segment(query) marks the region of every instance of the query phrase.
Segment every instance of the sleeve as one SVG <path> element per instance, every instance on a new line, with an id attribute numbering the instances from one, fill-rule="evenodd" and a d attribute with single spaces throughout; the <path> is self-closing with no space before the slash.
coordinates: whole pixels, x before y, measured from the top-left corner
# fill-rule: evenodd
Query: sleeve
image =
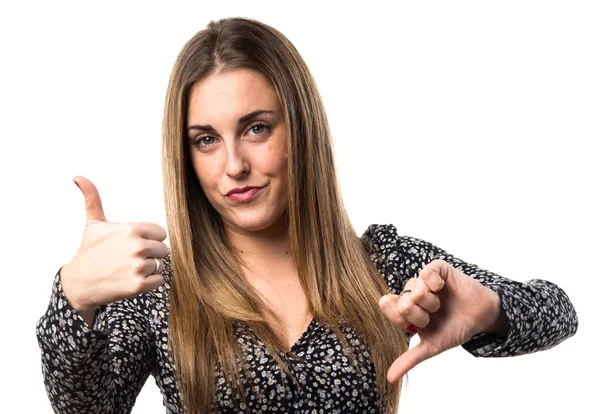
<path id="1" fill-rule="evenodd" d="M 130 413 L 136 398 L 149 375 L 155 368 L 155 358 L 154 337 L 148 316 L 154 300 L 151 293 L 120 301 L 100 307 L 96 313 L 93 326 L 89 326 L 67 300 L 62 289 L 59 270 L 54 279 L 51 297 L 47 310 L 37 323 L 36 332 L 41 353 L 42 369 L 46 390 L 53 410 L 57 413 Z"/>
<path id="2" fill-rule="evenodd" d="M 373 225 L 368 227 L 361 239 L 371 259 L 382 274 L 392 293 L 399 294 L 408 280 L 419 275 L 420 271 L 429 263 L 436 259 L 444 260 L 467 275 L 476 279 L 499 295 L 502 307 L 509 321 L 509 332 L 506 337 L 488 333 L 479 333 L 461 346 L 475 357 L 496 357 L 515 356 L 549 349 L 575 334 L 578 327 L 578 318 L 575 310 L 567 295 L 560 287 L 546 280 L 534 279 L 524 282 L 513 281 L 455 257 L 438 247 L 426 241 L 406 236 L 399 236 L 394 225 Z"/>

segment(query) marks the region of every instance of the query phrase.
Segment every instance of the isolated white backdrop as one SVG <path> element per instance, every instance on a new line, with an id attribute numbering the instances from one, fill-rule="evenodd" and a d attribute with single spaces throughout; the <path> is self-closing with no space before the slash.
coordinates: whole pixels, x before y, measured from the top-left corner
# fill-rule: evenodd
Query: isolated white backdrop
<path id="1" fill-rule="evenodd" d="M 236 15 L 255 18 L 280 29 L 298 48 L 314 74 L 328 110 L 345 204 L 359 234 L 371 223 L 394 223 L 401 234 L 427 239 L 463 259 L 515 280 L 546 278 L 565 288 L 581 318 L 578 334 L 552 350 L 517 358 L 475 359 L 459 347 L 422 364 L 411 371 L 409 388 L 404 390 L 400 412 L 525 413 L 596 412 L 597 330 L 599 177 L 600 53 L 599 8 L 596 1 L 518 1 L 497 2 L 463 1 L 327 3 L 229 2 L 104 2 L 96 6 L 73 1 L 1 3 L 0 10 L 0 174 L 2 182 L 1 228 L 4 233 L 2 269 L 2 412 L 51 413 L 42 380 L 35 324 L 47 306 L 54 273 L 73 256 L 79 244 L 84 221 L 83 197 L 70 178 L 84 174 L 99 187 L 107 218 L 114 221 L 151 221 L 165 226 L 160 164 L 160 129 L 164 96 L 172 63 L 184 42 L 213 19 Z M 151 377 L 139 397 L 133 413 L 165 413 L 159 393 Z"/>

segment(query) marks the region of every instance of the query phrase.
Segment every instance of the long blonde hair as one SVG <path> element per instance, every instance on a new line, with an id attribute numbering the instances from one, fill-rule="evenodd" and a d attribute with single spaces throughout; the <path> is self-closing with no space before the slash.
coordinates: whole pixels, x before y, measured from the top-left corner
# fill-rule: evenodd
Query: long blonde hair
<path id="1" fill-rule="evenodd" d="M 380 296 L 389 292 L 383 278 L 369 258 L 347 215 L 340 195 L 328 123 L 322 101 L 312 76 L 297 50 L 285 36 L 268 25 L 246 18 L 230 18 L 211 22 L 186 43 L 175 62 L 167 92 L 163 125 L 162 156 L 164 193 L 174 281 L 172 286 L 169 322 L 169 347 L 174 364 L 183 405 L 188 413 L 205 413 L 215 409 L 216 403 L 215 369 L 219 367 L 243 397 L 236 359 L 240 352 L 234 337 L 234 323 L 243 323 L 268 348 L 286 375 L 291 375 L 276 351 L 287 351 L 267 322 L 267 311 L 260 296 L 244 278 L 239 260 L 226 237 L 221 219 L 204 194 L 192 167 L 185 133 L 188 102 L 192 86 L 210 74 L 223 69 L 246 68 L 259 72 L 272 84 L 279 98 L 288 130 L 288 170 L 289 194 L 287 214 L 292 251 L 300 281 L 307 298 L 309 312 L 335 332 L 342 343 L 346 343 L 339 327 L 342 321 L 352 326 L 369 347 L 376 372 L 376 384 L 381 412 L 397 412 L 400 383 L 390 384 L 386 381 L 386 371 L 393 361 L 408 348 L 402 331 L 390 323 L 377 306 Z"/>

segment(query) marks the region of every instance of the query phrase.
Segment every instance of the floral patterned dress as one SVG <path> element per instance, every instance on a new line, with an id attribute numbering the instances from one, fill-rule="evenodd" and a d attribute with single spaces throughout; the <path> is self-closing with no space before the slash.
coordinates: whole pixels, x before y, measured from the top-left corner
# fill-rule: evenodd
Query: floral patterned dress
<path id="1" fill-rule="evenodd" d="M 58 413 L 130 413 L 139 392 L 149 376 L 153 376 L 163 396 L 163 402 L 167 413 L 183 413 L 173 367 L 167 352 L 169 295 L 173 277 L 168 255 L 163 273 L 165 284 L 149 293 L 101 307 L 92 326 L 88 326 L 77 312 L 67 301 L 61 287 L 59 270 L 54 279 L 51 298 L 47 311 L 37 323 L 37 336 L 41 352 L 42 370 L 47 393 L 54 411 Z M 312 320 L 306 330 L 288 353 L 280 353 L 296 380 L 281 374 L 279 367 L 262 343 L 255 342 L 240 326 L 236 327 L 236 333 L 248 374 L 244 379 L 246 405 L 236 406 L 235 392 L 230 388 L 219 370 L 215 370 L 217 411 L 224 413 L 252 412 L 335 413 L 379 413 L 374 372 L 369 350 L 350 326 L 340 327 L 359 362 L 358 369 L 352 364 L 334 333 L 317 320 Z M 407 280 L 418 276 L 420 270 L 433 259 L 442 259 L 498 293 L 510 326 L 508 335 L 478 334 L 461 346 L 475 357 L 500 357 L 521 355 L 551 348 L 575 333 L 578 326 L 577 315 L 569 299 L 563 290 L 551 282 L 536 279 L 523 283 L 510 280 L 456 258 L 433 244 L 419 239 L 399 235 L 394 225 L 370 225 L 360 239 L 393 293 L 400 293 Z"/>

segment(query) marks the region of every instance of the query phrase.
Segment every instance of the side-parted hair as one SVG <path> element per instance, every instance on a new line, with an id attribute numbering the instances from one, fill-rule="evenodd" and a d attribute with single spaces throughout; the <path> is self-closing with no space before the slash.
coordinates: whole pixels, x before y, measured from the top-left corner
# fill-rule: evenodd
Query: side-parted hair
<path id="1" fill-rule="evenodd" d="M 219 71 L 242 68 L 258 71 L 271 83 L 277 93 L 288 130 L 287 169 L 289 187 L 287 217 L 293 257 L 297 265 L 298 275 L 307 298 L 309 310 L 316 320 L 327 325 L 338 337 L 354 364 L 358 363 L 340 330 L 342 324 L 352 326 L 368 346 L 376 372 L 376 384 L 381 412 L 396 413 L 398 406 L 401 383 L 388 384 L 385 373 L 393 361 L 408 348 L 405 334 L 386 318 L 377 305 L 379 298 L 389 290 L 354 230 L 342 202 L 336 171 L 328 122 L 321 98 L 309 69 L 291 42 L 277 30 L 265 24 L 247 18 L 230 18 L 211 22 L 186 43 L 175 63 L 168 86 L 163 123 L 162 154 L 164 194 L 173 272 L 169 321 L 169 349 L 176 373 L 182 406 L 188 413 L 201 414 L 214 411 L 216 407 L 215 369 L 221 368 L 233 389 L 239 405 L 246 397 L 240 379 L 244 374 L 241 351 L 234 336 L 234 324 L 241 324 L 265 345 L 281 368 L 282 375 L 294 376 L 277 353 L 288 351 L 268 323 L 267 315 L 280 320 L 266 309 L 260 296 L 243 276 L 240 259 L 228 241 L 221 218 L 203 193 L 191 163 L 186 130 L 190 92 L 194 84 Z"/>

